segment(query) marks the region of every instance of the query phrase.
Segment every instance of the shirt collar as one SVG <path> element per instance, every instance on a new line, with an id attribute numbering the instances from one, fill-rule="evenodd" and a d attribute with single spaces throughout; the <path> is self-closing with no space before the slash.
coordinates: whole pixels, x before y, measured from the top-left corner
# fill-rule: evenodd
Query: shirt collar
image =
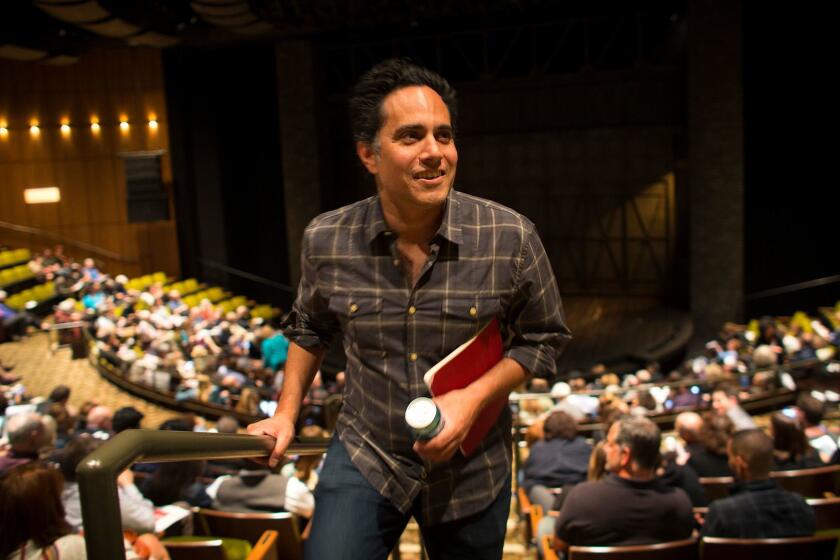
<path id="1" fill-rule="evenodd" d="M 762 491 L 767 490 L 775 489 L 779 487 L 776 481 L 769 479 L 747 481 L 749 482 L 738 481 L 734 484 L 729 494 L 744 492 Z"/>
<path id="2" fill-rule="evenodd" d="M 463 233 L 461 225 L 461 194 L 453 188 L 448 195 L 445 205 L 444 215 L 436 234 L 454 243 L 459 244 L 463 243 Z M 365 225 L 367 241 L 370 243 L 380 235 L 389 232 L 381 207 L 379 195 L 371 197 Z"/>

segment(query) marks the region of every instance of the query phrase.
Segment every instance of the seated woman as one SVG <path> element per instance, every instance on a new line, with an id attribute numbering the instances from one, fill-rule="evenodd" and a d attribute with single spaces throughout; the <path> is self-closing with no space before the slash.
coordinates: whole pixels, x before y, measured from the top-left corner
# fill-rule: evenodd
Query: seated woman
<path id="1" fill-rule="evenodd" d="M 577 435 L 577 423 L 568 413 L 558 411 L 551 414 L 544 422 L 544 440 L 535 442 L 523 467 L 523 485 L 533 502 L 541 504 L 546 511 L 552 506 L 554 498 L 548 488 L 556 488 L 585 481 L 592 448 L 582 437 Z"/>
<path id="2" fill-rule="evenodd" d="M 87 560 L 84 537 L 75 533 L 65 519 L 61 498 L 63 480 L 58 471 L 39 462 L 34 462 L 12 469 L 0 478 L 0 560 L 41 560 L 48 558 L 67 560 Z M 168 553 L 158 539 L 149 533 L 139 536 L 133 547 L 126 542 L 126 559 L 148 558 L 152 560 L 169 559 Z"/>
<path id="3" fill-rule="evenodd" d="M 815 449 L 809 445 L 803 426 L 795 412 L 790 414 L 785 411 L 793 409 L 786 409 L 775 413 L 771 416 L 770 433 L 774 442 L 774 470 L 794 470 L 821 466 L 824 464 Z"/>
<path id="4" fill-rule="evenodd" d="M 67 520 L 75 532 L 82 529 L 82 518 L 79 488 L 76 479 L 76 468 L 85 456 L 97 449 L 104 442 L 87 434 L 80 434 L 72 439 L 57 456 L 58 465 L 65 481 L 62 500 Z M 141 533 L 154 531 L 155 521 L 154 507 L 151 501 L 144 498 L 134 483 L 134 473 L 130 470 L 126 470 L 117 477 L 117 489 L 123 528 Z"/>
<path id="5" fill-rule="evenodd" d="M 704 418 L 703 425 L 700 432 L 700 439 L 703 446 L 694 446 L 687 463 L 696 473 L 698 477 L 717 477 L 732 476 L 733 474 L 728 464 L 728 458 L 726 450 L 727 441 L 735 429 L 732 420 L 726 415 L 707 414 Z"/>

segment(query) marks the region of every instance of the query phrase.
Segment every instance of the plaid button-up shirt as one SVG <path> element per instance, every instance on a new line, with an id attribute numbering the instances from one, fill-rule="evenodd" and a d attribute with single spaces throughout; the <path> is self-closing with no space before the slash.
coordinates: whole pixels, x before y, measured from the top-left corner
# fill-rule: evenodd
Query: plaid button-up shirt
<path id="1" fill-rule="evenodd" d="M 731 496 L 711 502 L 702 530 L 702 536 L 733 538 L 781 538 L 812 535 L 816 529 L 816 523 L 814 511 L 800 495 L 783 490 L 773 479 L 757 480 L 736 484 Z"/>
<path id="2" fill-rule="evenodd" d="M 498 204 L 451 190 L 442 223 L 431 243 L 431 253 L 415 285 L 404 275 L 395 244 L 396 235 L 389 231 L 376 196 L 314 218 L 305 231 L 302 246 L 302 276 L 296 301 L 285 325 L 285 335 L 302 347 L 327 346 L 333 334 L 341 333 L 347 360 L 344 402 L 335 427 L 352 460 L 364 477 L 403 513 L 408 511 L 418 496 L 426 525 L 462 518 L 488 508 L 510 475 L 511 417 L 507 408 L 481 445 L 468 459 L 459 452 L 447 463 L 428 464 L 412 450 L 413 440 L 404 420 L 404 411 L 412 399 L 430 394 L 422 376 L 442 358 L 478 332 L 492 317 L 498 317 L 506 338 L 505 355 L 519 362 L 530 374 L 553 375 L 557 355 L 570 338 L 552 269 L 533 224 L 521 215 Z"/>

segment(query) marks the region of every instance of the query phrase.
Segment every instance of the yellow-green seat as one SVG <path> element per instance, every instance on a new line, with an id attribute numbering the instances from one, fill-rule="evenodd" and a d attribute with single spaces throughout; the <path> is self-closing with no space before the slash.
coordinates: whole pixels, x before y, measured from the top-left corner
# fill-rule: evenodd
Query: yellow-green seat
<path id="1" fill-rule="evenodd" d="M 252 546 L 247 540 L 235 538 L 204 536 L 177 536 L 165 538 L 163 542 L 198 542 L 212 540 L 221 539 L 222 544 L 227 560 L 246 560 L 251 551 Z"/>

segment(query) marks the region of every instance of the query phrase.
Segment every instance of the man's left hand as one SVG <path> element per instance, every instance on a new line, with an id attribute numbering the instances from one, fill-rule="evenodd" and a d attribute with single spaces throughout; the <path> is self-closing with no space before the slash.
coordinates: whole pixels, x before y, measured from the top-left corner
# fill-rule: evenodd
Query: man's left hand
<path id="1" fill-rule="evenodd" d="M 469 432 L 479 412 L 478 405 L 469 391 L 461 389 L 451 391 L 439 397 L 433 399 L 440 411 L 444 424 L 442 430 L 432 439 L 414 442 L 413 450 L 427 460 L 434 462 L 444 462 L 452 458 Z"/>

